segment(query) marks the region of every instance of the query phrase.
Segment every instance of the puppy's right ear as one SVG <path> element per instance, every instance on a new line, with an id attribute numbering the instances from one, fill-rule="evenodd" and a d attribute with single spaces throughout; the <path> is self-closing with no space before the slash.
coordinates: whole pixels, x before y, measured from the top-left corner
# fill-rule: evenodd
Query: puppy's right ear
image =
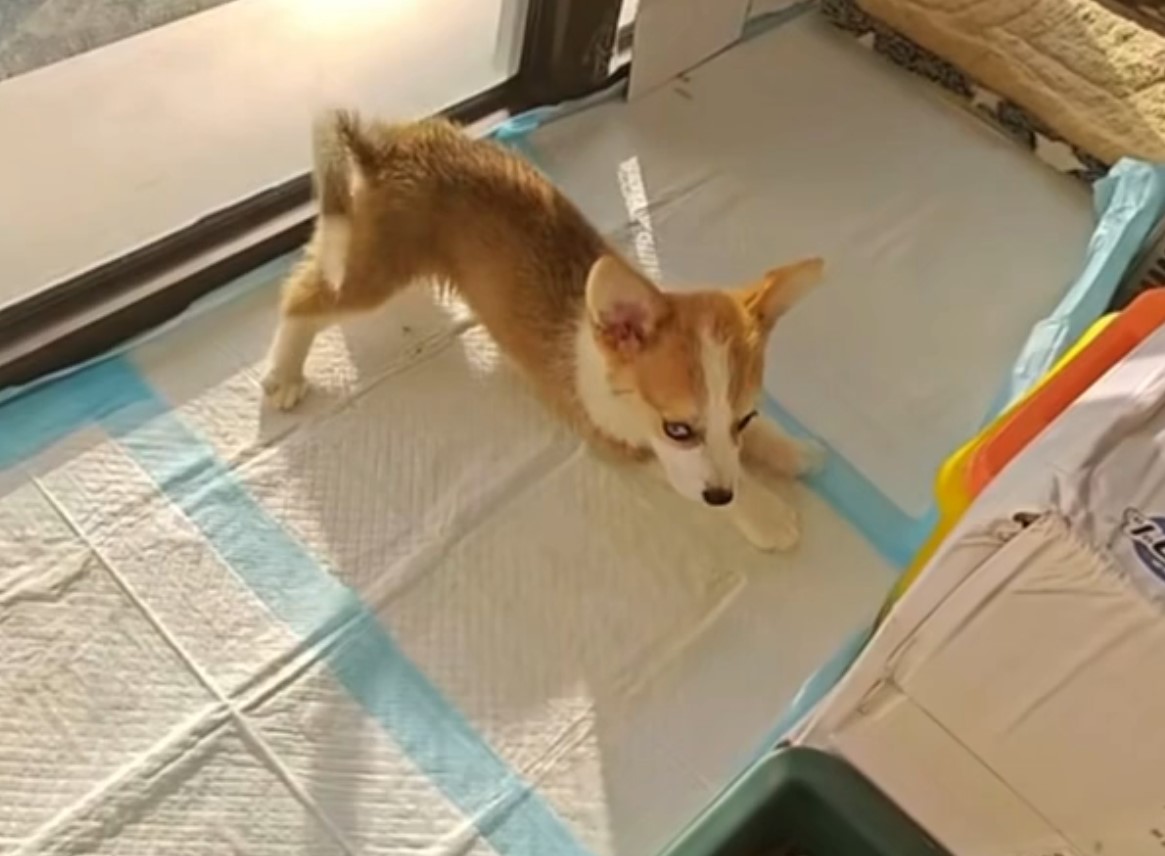
<path id="1" fill-rule="evenodd" d="M 613 256 L 605 255 L 595 262 L 589 273 L 586 285 L 586 301 L 589 317 L 602 343 L 612 350 L 621 353 L 631 353 L 642 348 L 651 338 L 666 315 L 668 308 L 665 298 L 656 286 L 623 261 Z"/>
<path id="2" fill-rule="evenodd" d="M 766 336 L 778 319 L 819 283 L 823 275 L 824 263 L 821 258 L 813 258 L 768 271 L 760 282 L 740 293 L 740 300 Z"/>

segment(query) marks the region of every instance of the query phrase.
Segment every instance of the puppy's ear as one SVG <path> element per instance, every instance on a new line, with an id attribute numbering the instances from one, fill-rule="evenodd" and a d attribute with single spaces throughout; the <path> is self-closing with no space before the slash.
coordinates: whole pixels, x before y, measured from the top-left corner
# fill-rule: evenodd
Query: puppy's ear
<path id="1" fill-rule="evenodd" d="M 762 280 L 739 294 L 741 301 L 761 329 L 767 333 L 779 318 L 793 306 L 821 280 L 825 263 L 819 258 L 813 258 L 768 271 Z"/>
<path id="2" fill-rule="evenodd" d="M 589 316 L 599 338 L 609 349 L 622 353 L 630 353 L 640 349 L 649 341 L 668 312 L 667 301 L 656 286 L 621 260 L 612 256 L 604 256 L 595 262 L 589 273 L 586 285 L 586 302 Z"/>

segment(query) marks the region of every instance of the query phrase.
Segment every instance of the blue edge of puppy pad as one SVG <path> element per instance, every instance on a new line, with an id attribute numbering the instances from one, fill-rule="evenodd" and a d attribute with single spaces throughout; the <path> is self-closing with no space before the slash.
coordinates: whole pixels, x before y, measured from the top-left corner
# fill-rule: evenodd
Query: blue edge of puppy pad
<path id="1" fill-rule="evenodd" d="M 81 428 L 98 423 L 117 436 L 126 433 L 117 412 L 126 405 L 145 402 L 151 406 L 131 409 L 158 417 L 166 406 L 125 356 L 126 351 L 192 317 L 213 310 L 243 293 L 267 284 L 287 265 L 284 257 L 262 265 L 225 288 L 193 304 L 182 316 L 101 356 L 19 388 L 0 390 L 0 471 L 18 465 Z M 984 416 L 984 424 L 1033 385 L 1104 310 L 1148 234 L 1165 211 L 1165 167 L 1124 159 L 1093 190 L 1098 224 L 1089 243 L 1083 270 L 1052 313 L 1035 325 L 989 413 Z M 367 669 L 395 668 L 406 671 L 425 707 L 412 717 L 384 719 L 361 690 L 362 680 L 344 681 L 353 693 L 406 748 L 421 769 L 429 768 L 425 747 L 433 740 L 448 747 L 452 729 L 464 754 L 464 769 L 453 780 L 430 768 L 434 784 L 471 817 L 474 804 L 472 781 L 517 777 L 393 645 L 385 632 L 376 659 Z M 831 452 L 825 467 L 809 484 L 858 529 L 894 567 L 905 568 L 936 521 L 933 509 L 917 519 L 906 515 L 848 462 Z M 503 856 L 587 853 L 555 815 L 532 791 L 522 800 L 524 835 L 507 822 L 505 835 L 486 817 L 479 830 Z M 872 634 L 872 627 L 861 629 L 807 681 L 757 752 L 766 753 L 844 674 Z M 623 84 L 585 100 L 539 109 L 510 119 L 492 131 L 492 137 L 532 157 L 527 137 L 542 125 L 623 94 Z M 811 434 L 775 401 L 768 400 L 765 408 L 794 434 Z M 803 6 L 751 23 L 748 34 L 761 31 L 801 13 Z M 187 430 L 180 439 L 195 453 L 214 457 L 208 446 Z M 228 487 L 233 483 L 224 466 L 215 468 Z M 325 570 L 304 568 L 304 574 L 327 577 Z M 257 527 L 265 532 L 271 521 L 257 521 Z M 246 506 L 246 496 L 233 497 Z"/>

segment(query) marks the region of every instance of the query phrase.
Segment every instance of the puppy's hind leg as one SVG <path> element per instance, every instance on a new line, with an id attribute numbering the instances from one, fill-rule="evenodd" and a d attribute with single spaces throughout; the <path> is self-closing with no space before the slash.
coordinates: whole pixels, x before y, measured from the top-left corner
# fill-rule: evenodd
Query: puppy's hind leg
<path id="1" fill-rule="evenodd" d="M 304 364 L 316 336 L 334 320 L 345 304 L 352 303 L 349 291 L 365 297 L 358 289 L 343 288 L 350 249 L 350 220 L 348 216 L 324 213 L 318 220 L 312 243 L 304 260 L 283 284 L 279 321 L 269 355 L 269 366 L 262 383 L 270 402 L 283 411 L 293 409 L 306 394 L 307 386 L 304 374 Z"/>
<path id="2" fill-rule="evenodd" d="M 270 366 L 262 384 L 272 402 L 281 409 L 292 409 L 305 395 L 304 363 L 317 334 L 343 314 L 373 309 L 414 278 L 413 261 L 407 253 L 399 257 L 385 254 L 384 247 L 394 229 L 384 211 L 379 217 L 369 217 L 367 194 L 376 192 L 365 178 L 376 170 L 377 149 L 369 144 L 359 118 L 353 114 L 332 111 L 319 116 L 313 129 L 314 181 L 321 212 L 306 260 L 284 284 L 280 320 L 270 352 Z"/>
<path id="3" fill-rule="evenodd" d="M 270 401 L 279 409 L 288 410 L 296 406 L 308 390 L 303 369 L 308 354 L 317 334 L 333 320 L 342 300 L 340 289 L 346 278 L 352 244 L 352 196 L 358 176 L 352 169 L 344 148 L 342 131 L 352 121 L 341 114 L 331 113 L 320 116 L 313 129 L 315 187 L 320 206 L 320 213 L 306 258 L 283 285 L 280 318 L 269 356 L 269 366 L 262 385 Z"/>
<path id="4" fill-rule="evenodd" d="M 272 405 L 282 410 L 291 410 L 302 400 L 308 388 L 304 373 L 304 365 L 316 335 L 328 325 L 331 318 L 330 305 L 335 303 L 332 289 L 314 258 L 310 258 L 294 271 L 284 285 L 281 313 L 268 358 L 268 367 L 262 381 L 263 388 Z"/>
<path id="5" fill-rule="evenodd" d="M 315 245 L 305 261 L 284 284 L 280 318 L 269 356 L 269 367 L 262 383 L 270 401 L 278 408 L 288 410 L 295 407 L 308 390 L 304 375 L 304 363 L 316 336 L 323 330 L 345 316 L 375 309 L 416 278 L 416 271 L 408 256 L 390 256 L 370 245 L 370 236 L 354 234 L 350 249 L 347 244 L 346 222 L 323 217 L 320 222 Z"/>

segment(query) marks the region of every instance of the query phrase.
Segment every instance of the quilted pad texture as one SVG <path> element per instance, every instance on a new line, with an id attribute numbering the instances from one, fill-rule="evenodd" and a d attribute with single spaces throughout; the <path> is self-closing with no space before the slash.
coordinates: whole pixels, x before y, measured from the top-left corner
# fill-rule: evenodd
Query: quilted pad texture
<path id="1" fill-rule="evenodd" d="M 1121 0 L 861 0 L 857 1 L 864 10 L 925 48 L 948 60 L 976 81 L 1026 108 L 1068 141 L 1110 164 L 1127 155 L 1153 161 L 1165 160 L 1165 35 L 1161 35 L 1159 19 L 1143 14 L 1143 4 Z"/>
<path id="2" fill-rule="evenodd" d="M 309 367 L 320 388 L 302 415 L 276 416 L 262 408 L 255 378 L 274 315 L 271 288 L 4 408 L 17 432 L 88 395 L 95 405 L 91 423 L 0 472 L 0 847 L 21 852 L 155 853 L 159 844 L 188 853 L 571 852 L 609 849 L 566 768 L 583 763 L 600 714 L 617 721 L 644 682 L 700 631 L 761 561 L 725 526 L 654 485 L 597 460 L 543 412 L 481 331 L 419 289 L 382 316 L 327 334 Z M 558 777 L 578 825 L 571 829 L 537 784 Z M 603 789 L 583 790 L 596 812 Z"/>

